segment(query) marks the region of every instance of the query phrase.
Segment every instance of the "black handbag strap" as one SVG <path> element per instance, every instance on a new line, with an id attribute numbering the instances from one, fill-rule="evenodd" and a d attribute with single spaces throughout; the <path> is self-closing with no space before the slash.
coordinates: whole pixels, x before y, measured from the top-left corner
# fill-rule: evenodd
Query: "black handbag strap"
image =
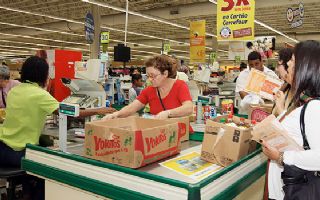
<path id="1" fill-rule="evenodd" d="M 2 88 L 2 99 L 4 107 L 6 107 L 6 101 L 4 96 L 4 92 Z"/>
<path id="2" fill-rule="evenodd" d="M 160 93 L 158 88 L 157 87 L 157 91 L 160 102 L 164 111 L 166 110 L 166 109 L 162 101 Z"/>
<path id="3" fill-rule="evenodd" d="M 303 139 L 303 148 L 306 150 L 310 150 L 310 148 L 305 132 L 305 113 L 308 103 L 312 101 L 313 100 L 320 100 L 319 98 L 316 98 L 312 99 L 303 105 L 300 116 L 300 126 L 301 132 Z"/>

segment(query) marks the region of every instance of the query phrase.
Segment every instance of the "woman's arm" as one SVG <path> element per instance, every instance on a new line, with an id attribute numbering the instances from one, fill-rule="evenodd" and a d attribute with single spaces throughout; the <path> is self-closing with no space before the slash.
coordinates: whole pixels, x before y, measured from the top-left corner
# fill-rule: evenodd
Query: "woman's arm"
<path id="1" fill-rule="evenodd" d="M 181 106 L 176 108 L 164 111 L 161 112 L 156 115 L 156 118 L 161 119 L 171 118 L 178 117 L 188 116 L 192 114 L 193 110 L 193 105 L 192 101 L 184 101 Z"/>
<path id="2" fill-rule="evenodd" d="M 117 118 L 121 118 L 129 116 L 135 113 L 144 107 L 146 105 L 142 104 L 139 100 L 134 100 L 132 103 L 127 106 L 123 108 L 119 111 L 115 112 L 112 114 L 105 116 L 102 120 Z"/>
<path id="3" fill-rule="evenodd" d="M 100 108 L 94 108 L 80 109 L 79 114 L 78 118 L 79 117 L 87 117 L 95 115 L 103 115 L 113 113 L 117 110 L 116 109 L 108 107 L 102 107 Z M 59 109 L 57 109 L 52 113 L 58 115 L 59 113 Z"/>
<path id="4" fill-rule="evenodd" d="M 320 171 L 320 133 L 319 129 L 320 107 L 320 100 L 315 100 L 310 102 L 306 109 L 305 116 L 305 130 L 306 136 L 311 150 L 301 151 L 289 151 L 284 153 L 284 163 L 290 165 L 294 165 L 303 169 L 307 170 L 316 171 Z"/>

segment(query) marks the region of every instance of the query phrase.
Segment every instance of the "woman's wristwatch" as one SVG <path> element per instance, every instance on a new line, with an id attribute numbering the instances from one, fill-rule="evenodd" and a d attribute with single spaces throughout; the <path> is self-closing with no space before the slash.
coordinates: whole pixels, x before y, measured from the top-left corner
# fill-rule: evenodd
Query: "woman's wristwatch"
<path id="1" fill-rule="evenodd" d="M 284 161 L 283 157 L 284 153 L 282 152 L 280 152 L 279 157 L 277 161 L 277 163 L 281 166 L 285 165 L 284 164 L 283 159 Z"/>
<path id="2" fill-rule="evenodd" d="M 170 118 L 171 112 L 170 110 L 167 110 L 168 116 L 168 118 Z"/>

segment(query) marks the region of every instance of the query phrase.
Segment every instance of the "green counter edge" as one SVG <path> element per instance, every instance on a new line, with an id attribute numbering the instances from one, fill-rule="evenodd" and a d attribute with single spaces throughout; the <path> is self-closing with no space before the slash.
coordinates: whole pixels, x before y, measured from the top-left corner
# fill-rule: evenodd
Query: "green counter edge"
<path id="1" fill-rule="evenodd" d="M 46 148 L 28 144 L 27 148 L 38 151 L 50 154 L 77 161 L 97 166 L 114 170 L 136 176 L 144 178 L 162 183 L 167 184 L 178 187 L 188 189 L 188 194 L 189 199 L 196 199 L 200 197 L 200 188 L 201 188 L 209 184 L 216 179 L 233 169 L 255 156 L 260 153 L 261 153 L 261 149 L 257 150 L 251 154 L 243 158 L 237 162 L 225 168 L 217 173 L 210 176 L 196 184 L 189 184 L 181 181 L 173 180 L 175 179 L 166 178 L 156 175 L 145 173 L 147 172 L 142 172 L 132 169 L 103 162 L 86 158 L 78 155 L 72 155 L 57 151 L 54 151 Z M 29 169 L 22 168 L 28 171 L 33 169 Z M 23 163 L 28 160 L 24 159 Z"/>
<path id="2" fill-rule="evenodd" d="M 229 200 L 233 199 L 239 194 L 256 181 L 262 176 L 265 174 L 267 166 L 267 160 L 266 162 L 255 169 L 249 174 L 246 175 L 233 184 L 227 188 L 222 192 L 216 196 L 211 199 L 212 200 Z"/>
<path id="3" fill-rule="evenodd" d="M 32 160 L 22 159 L 22 168 L 32 173 L 66 184 L 74 187 L 79 188 L 85 191 L 88 191 L 101 196 L 113 199 L 125 200 L 130 199 L 145 200 L 152 200 L 159 199 L 145 194 L 130 190 L 110 184 L 88 178 L 87 177 L 72 173 L 61 170 L 31 161 Z"/>

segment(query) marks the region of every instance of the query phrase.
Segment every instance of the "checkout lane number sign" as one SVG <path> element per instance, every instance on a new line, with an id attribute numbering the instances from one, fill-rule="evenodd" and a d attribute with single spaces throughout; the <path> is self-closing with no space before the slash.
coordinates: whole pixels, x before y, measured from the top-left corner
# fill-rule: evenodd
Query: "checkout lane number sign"
<path id="1" fill-rule="evenodd" d="M 85 20 L 85 36 L 87 43 L 92 44 L 94 39 L 94 21 L 93 16 L 89 11 L 86 15 Z"/>

